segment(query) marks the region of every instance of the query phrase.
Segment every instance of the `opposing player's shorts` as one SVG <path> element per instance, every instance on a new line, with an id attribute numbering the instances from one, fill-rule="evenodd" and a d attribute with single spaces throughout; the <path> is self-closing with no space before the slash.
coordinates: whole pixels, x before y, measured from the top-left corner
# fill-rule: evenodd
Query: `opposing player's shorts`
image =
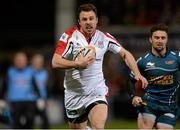
<path id="1" fill-rule="evenodd" d="M 138 108 L 138 112 L 142 114 L 139 114 L 139 116 L 145 116 L 143 117 L 153 121 L 157 124 L 157 123 L 166 124 L 171 126 L 175 126 L 178 115 L 178 106 L 174 105 L 168 106 L 170 105 L 159 104 L 151 102 L 147 102 L 147 104 L 148 105 L 144 106 Z"/>
<path id="2" fill-rule="evenodd" d="M 69 122 L 74 123 L 81 123 L 87 120 L 89 112 L 95 105 L 100 104 L 107 104 L 107 101 L 105 95 L 95 95 L 92 93 L 88 95 L 79 95 L 69 94 L 65 94 L 65 104 L 66 114 Z"/>

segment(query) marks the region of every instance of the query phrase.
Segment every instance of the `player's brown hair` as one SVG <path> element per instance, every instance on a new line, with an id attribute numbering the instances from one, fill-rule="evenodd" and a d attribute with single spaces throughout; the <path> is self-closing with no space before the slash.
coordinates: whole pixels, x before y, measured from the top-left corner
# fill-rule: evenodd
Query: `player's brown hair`
<path id="1" fill-rule="evenodd" d="M 155 25 L 151 27 L 150 32 L 151 37 L 152 35 L 155 31 L 161 30 L 159 31 L 165 31 L 168 35 L 168 26 L 166 24 L 162 23 Z"/>
<path id="2" fill-rule="evenodd" d="M 77 13 L 77 17 L 79 20 L 79 14 L 83 11 L 88 11 L 86 12 L 91 11 L 93 11 L 96 15 L 97 17 L 97 9 L 93 4 L 87 3 L 89 4 L 83 4 L 79 6 Z"/>

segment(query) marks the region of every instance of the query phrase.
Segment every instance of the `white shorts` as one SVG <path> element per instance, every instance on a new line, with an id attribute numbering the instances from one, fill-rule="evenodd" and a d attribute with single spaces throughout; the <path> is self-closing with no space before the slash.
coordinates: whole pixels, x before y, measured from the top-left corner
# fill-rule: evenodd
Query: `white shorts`
<path id="1" fill-rule="evenodd" d="M 66 92 L 65 90 L 65 104 L 66 114 L 68 118 L 76 118 L 80 116 L 86 112 L 86 108 L 91 104 L 97 101 L 103 101 L 107 103 L 106 96 L 104 95 L 99 95 L 92 93 L 88 95 L 76 95 L 69 92 Z"/>

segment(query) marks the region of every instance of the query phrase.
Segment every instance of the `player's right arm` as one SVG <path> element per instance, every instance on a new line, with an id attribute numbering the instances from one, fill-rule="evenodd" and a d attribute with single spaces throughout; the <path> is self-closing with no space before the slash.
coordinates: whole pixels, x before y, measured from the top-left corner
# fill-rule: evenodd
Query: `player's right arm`
<path id="1" fill-rule="evenodd" d="M 70 39 L 70 36 L 68 34 L 64 33 L 61 37 L 58 42 L 57 47 L 53 56 L 52 61 L 52 67 L 55 68 L 69 69 L 70 68 L 86 68 L 91 64 L 92 58 L 93 57 L 83 57 L 81 54 L 80 57 L 79 56 L 78 60 L 74 61 L 75 60 L 69 60 L 65 58 L 69 56 L 68 55 L 72 54 L 72 50 L 73 46 L 72 42 L 68 39 Z"/>
<path id="2" fill-rule="evenodd" d="M 67 60 L 63 58 L 62 57 L 60 54 L 54 53 L 52 60 L 52 67 L 55 68 L 65 68 L 63 69 L 68 68 L 77 68 L 76 62 L 68 60 Z"/>
<path id="3" fill-rule="evenodd" d="M 64 69 L 73 68 L 87 68 L 89 65 L 91 61 L 91 57 L 84 57 L 81 55 L 79 59 L 75 61 L 71 60 L 68 60 L 64 58 L 60 55 L 56 53 L 54 53 L 52 60 L 52 67 L 55 68 L 60 68 Z"/>

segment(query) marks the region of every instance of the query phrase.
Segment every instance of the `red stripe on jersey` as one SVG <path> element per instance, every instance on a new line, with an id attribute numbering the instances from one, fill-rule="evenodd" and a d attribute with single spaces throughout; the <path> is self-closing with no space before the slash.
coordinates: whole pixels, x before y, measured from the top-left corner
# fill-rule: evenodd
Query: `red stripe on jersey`
<path id="1" fill-rule="evenodd" d="M 67 34 L 71 37 L 73 33 L 75 30 L 79 30 L 77 26 L 75 26 L 70 29 L 64 32 Z"/>
<path id="2" fill-rule="evenodd" d="M 67 44 L 68 43 L 61 42 L 63 41 L 58 41 L 57 47 L 56 48 L 55 53 L 62 55 L 66 48 Z"/>
<path id="3" fill-rule="evenodd" d="M 117 44 L 121 45 L 119 43 L 113 36 L 106 32 L 103 32 L 107 37 L 111 39 L 116 41 L 116 45 Z"/>
<path id="4" fill-rule="evenodd" d="M 70 29 L 64 32 L 68 35 L 67 42 L 64 42 L 60 40 L 58 41 L 57 46 L 55 52 L 56 53 L 62 55 L 64 52 L 66 48 L 70 38 L 71 38 L 72 35 L 74 31 L 78 29 L 78 28 L 79 27 L 75 26 Z"/>
<path id="5" fill-rule="evenodd" d="M 91 38 L 95 35 L 96 31 L 96 29 L 93 33 L 92 36 L 88 37 L 85 33 L 86 32 L 84 32 L 79 29 L 80 32 L 82 33 L 86 40 L 89 45 L 91 41 Z"/>

